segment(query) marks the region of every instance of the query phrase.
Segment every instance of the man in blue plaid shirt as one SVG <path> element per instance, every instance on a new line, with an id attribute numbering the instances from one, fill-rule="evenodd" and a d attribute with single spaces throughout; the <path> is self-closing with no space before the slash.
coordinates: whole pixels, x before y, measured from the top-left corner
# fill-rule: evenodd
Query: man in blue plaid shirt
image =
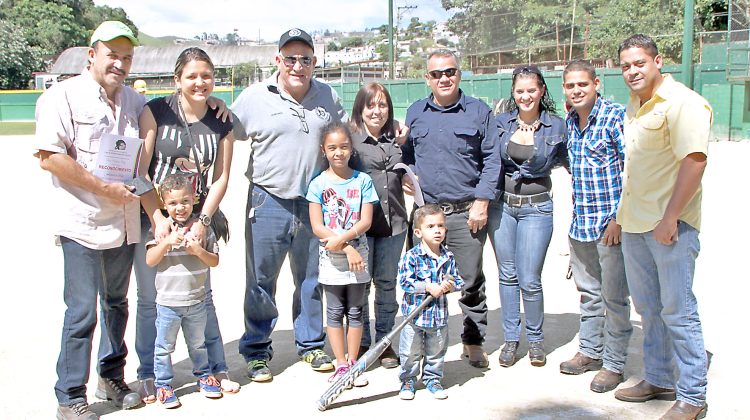
<path id="1" fill-rule="evenodd" d="M 420 243 L 405 253 L 399 264 L 398 280 L 404 292 L 401 310 L 406 317 L 423 302 L 428 293 L 434 297 L 434 301 L 425 308 L 423 312 L 402 330 L 399 349 L 401 365 L 399 377 L 402 383 L 399 395 L 401 399 L 410 400 L 414 398 L 415 387 L 420 366 L 420 361 L 424 357 L 422 381 L 436 400 L 448 398 L 441 384 L 444 358 L 448 343 L 448 311 L 446 293 L 462 289 L 464 282 L 458 274 L 454 255 L 442 245 L 446 232 L 446 218 L 441 208 L 435 204 L 428 204 L 417 209 L 414 215 L 414 234 L 421 239 Z"/>
<path id="2" fill-rule="evenodd" d="M 602 98 L 597 92 L 600 82 L 592 65 L 581 60 L 568 64 L 563 74 L 563 90 L 572 108 L 566 119 L 568 130 L 568 151 L 573 187 L 573 216 L 569 234 L 571 265 L 576 286 L 581 294 L 580 313 L 579 352 L 571 359 L 560 364 L 561 373 L 578 375 L 588 371 L 599 370 L 590 385 L 592 391 L 601 393 L 613 390 L 622 382 L 628 344 L 632 331 L 629 296 L 620 241 L 620 227 L 616 222 L 615 217 L 622 190 L 622 173 L 624 165 L 623 132 L 624 107 Z"/>

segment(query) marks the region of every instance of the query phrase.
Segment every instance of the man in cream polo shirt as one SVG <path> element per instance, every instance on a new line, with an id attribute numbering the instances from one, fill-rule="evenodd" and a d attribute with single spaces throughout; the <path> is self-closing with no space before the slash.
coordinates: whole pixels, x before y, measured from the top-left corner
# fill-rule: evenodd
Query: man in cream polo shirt
<path id="1" fill-rule="evenodd" d="M 145 103 L 145 98 L 123 83 L 131 67 L 136 39 L 130 29 L 120 22 L 108 21 L 101 24 L 93 33 L 88 52 L 88 65 L 80 75 L 57 84 L 43 94 L 37 102 L 35 147 L 41 168 L 51 173 L 57 211 L 55 234 L 64 256 L 64 299 L 66 306 L 55 388 L 58 404 L 57 419 L 98 419 L 97 415 L 88 409 L 86 394 L 94 330 L 97 322 L 97 295 L 100 296 L 103 323 L 97 365 L 100 381 L 96 396 L 112 400 L 117 407 L 132 408 L 140 403 L 139 394 L 129 389 L 123 378 L 127 352 L 124 337 L 128 314 L 127 292 L 135 244 L 140 241 L 139 198 L 123 183 L 108 183 L 93 175 L 102 136 L 107 133 L 138 138 L 138 117 Z"/>
<path id="2" fill-rule="evenodd" d="M 626 158 L 624 174 L 625 180 L 617 221 L 622 227 L 622 243 L 628 284 L 636 311 L 641 315 L 644 332 L 644 380 L 632 387 L 618 390 L 615 395 L 617 399 L 632 402 L 643 402 L 653 399 L 678 399 L 665 415 L 663 419 L 691 419 L 704 417 L 706 413 L 707 360 L 696 298 L 692 290 L 695 262 L 699 252 L 699 233 L 701 217 L 701 180 L 706 163 L 712 118 L 712 109 L 705 99 L 668 75 L 661 74 L 662 59 L 653 40 L 644 35 L 634 35 L 621 43 L 619 53 L 623 77 L 631 92 L 624 125 Z M 678 377 L 674 377 L 675 365 Z"/>

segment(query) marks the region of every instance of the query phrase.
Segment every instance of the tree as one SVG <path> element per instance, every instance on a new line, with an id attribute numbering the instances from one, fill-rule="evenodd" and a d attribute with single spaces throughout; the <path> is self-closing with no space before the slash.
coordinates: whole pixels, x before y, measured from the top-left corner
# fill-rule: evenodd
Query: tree
<path id="1" fill-rule="evenodd" d="M 240 39 L 239 35 L 235 32 L 233 32 L 225 35 L 223 42 L 226 45 L 238 45 Z"/>
<path id="2" fill-rule="evenodd" d="M 67 48 L 79 45 L 86 45 L 89 33 L 83 23 L 76 20 L 72 10 L 68 5 L 38 0 L 19 0 L 12 2 L 12 7 L 4 6 L 3 14 L 5 19 L 18 27 L 27 43 L 32 47 L 38 47 L 44 55 L 55 55 Z"/>
<path id="3" fill-rule="evenodd" d="M 338 51 L 341 49 L 338 44 L 337 44 L 333 41 L 332 41 L 328 43 L 326 49 L 328 51 Z"/>
<path id="4" fill-rule="evenodd" d="M 0 72 L 0 89 L 23 89 L 28 88 L 28 83 L 32 76 L 32 72 L 44 70 L 44 64 L 39 49 L 28 44 L 23 36 L 22 28 L 10 22 L 0 20 L 0 33 L 4 34 L 0 39 Z"/>
<path id="5" fill-rule="evenodd" d="M 362 37 L 354 37 L 346 39 L 341 43 L 341 48 L 361 47 L 365 45 L 365 43 Z"/>

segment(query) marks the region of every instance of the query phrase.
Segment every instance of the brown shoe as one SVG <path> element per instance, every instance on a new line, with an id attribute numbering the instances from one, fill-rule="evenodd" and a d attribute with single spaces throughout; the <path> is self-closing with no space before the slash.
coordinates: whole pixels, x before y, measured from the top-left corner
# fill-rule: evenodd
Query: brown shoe
<path id="1" fill-rule="evenodd" d="M 707 413 L 707 404 L 704 403 L 702 406 L 695 406 L 683 401 L 677 401 L 659 420 L 688 420 L 701 419 L 705 417 Z"/>
<path id="2" fill-rule="evenodd" d="M 399 360 L 398 356 L 390 346 L 381 354 L 379 358 L 381 366 L 387 369 L 395 368 L 395 367 L 399 366 Z"/>
<path id="3" fill-rule="evenodd" d="M 471 366 L 478 368 L 487 368 L 489 364 L 488 358 L 481 345 L 472 345 L 464 344 L 464 357 L 467 357 Z"/>
<path id="4" fill-rule="evenodd" d="M 573 358 L 560 364 L 560 372 L 564 374 L 579 375 L 589 371 L 594 371 L 602 368 L 602 361 L 599 359 L 593 359 L 579 352 L 573 357 Z"/>
<path id="5" fill-rule="evenodd" d="M 602 393 L 608 392 L 616 388 L 621 383 L 624 381 L 623 375 L 609 370 L 603 367 L 596 375 L 590 384 L 590 388 L 593 392 Z"/>
<path id="6" fill-rule="evenodd" d="M 634 386 L 617 390 L 615 394 L 615 398 L 622 401 L 631 402 L 645 402 L 652 399 L 667 400 L 673 400 L 677 397 L 674 389 L 663 388 L 652 385 L 644 380 Z"/>

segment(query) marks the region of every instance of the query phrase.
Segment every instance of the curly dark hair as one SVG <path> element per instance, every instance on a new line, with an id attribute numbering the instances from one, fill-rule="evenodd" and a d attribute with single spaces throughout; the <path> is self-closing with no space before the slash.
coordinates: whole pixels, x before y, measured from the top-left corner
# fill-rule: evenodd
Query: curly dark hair
<path id="1" fill-rule="evenodd" d="M 536 78 L 539 88 L 544 88 L 544 93 L 540 102 L 540 112 L 545 111 L 551 114 L 556 114 L 556 106 L 547 86 L 544 78 L 540 70 L 534 65 L 528 66 L 520 66 L 514 70 L 513 75 L 510 98 L 504 103 L 502 112 L 515 112 L 518 108 L 518 107 L 513 96 L 513 92 L 517 80 L 523 78 Z"/>
<path id="2" fill-rule="evenodd" d="M 175 173 L 167 176 L 164 180 L 159 186 L 159 192 L 162 199 L 165 193 L 177 190 L 182 190 L 193 191 L 193 187 L 192 183 L 190 179 L 187 175 L 180 173 Z"/>

